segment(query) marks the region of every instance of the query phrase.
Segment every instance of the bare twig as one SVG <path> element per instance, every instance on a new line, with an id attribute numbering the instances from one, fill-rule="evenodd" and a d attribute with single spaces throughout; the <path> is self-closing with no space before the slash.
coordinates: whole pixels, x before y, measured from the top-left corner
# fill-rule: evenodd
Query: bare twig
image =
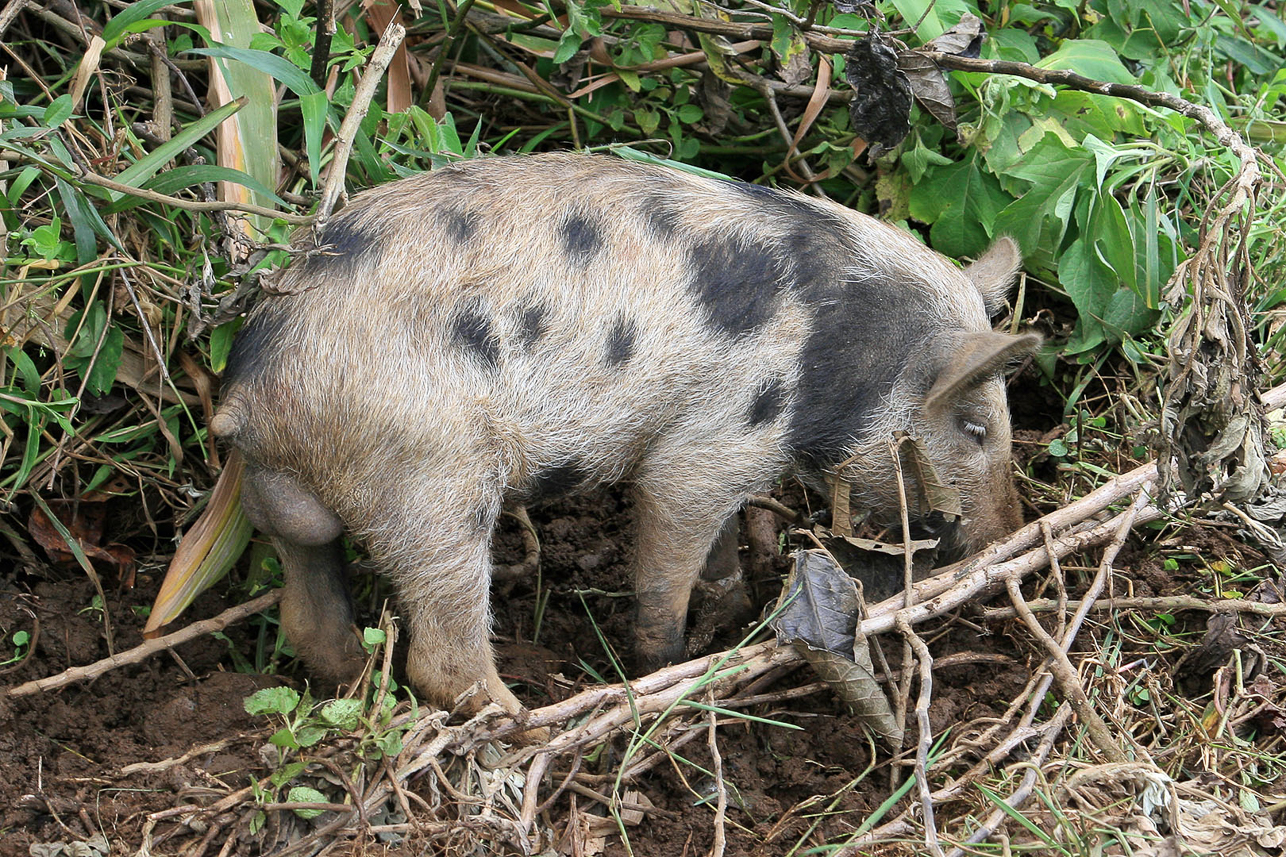
<path id="1" fill-rule="evenodd" d="M 281 590 L 276 590 L 251 601 L 227 610 L 213 618 L 196 622 L 176 632 L 143 643 L 135 647 L 89 665 L 71 668 L 53 676 L 35 680 L 7 689 L 5 695 L 12 698 L 30 695 L 39 692 L 57 689 L 79 681 L 91 680 L 119 667 L 143 661 L 155 654 L 204 635 L 220 631 L 232 624 L 264 610 L 278 602 L 281 597 Z"/>
<path id="2" fill-rule="evenodd" d="M 378 46 L 372 54 L 354 94 L 352 103 L 341 125 L 336 141 L 330 169 L 323 191 L 322 200 L 316 214 L 314 229 L 321 234 L 344 187 L 347 166 L 354 138 L 368 110 L 376 90 L 398 47 L 405 37 L 405 28 L 392 20 L 381 36 Z"/>
<path id="3" fill-rule="evenodd" d="M 1190 611 L 1201 611 L 1213 613 L 1243 613 L 1268 617 L 1286 616 L 1286 603 L 1272 603 L 1239 599 L 1203 599 L 1195 596 L 1181 595 L 1157 597 L 1130 597 L 1099 599 L 1089 605 L 1090 611 L 1105 612 L 1136 610 L 1163 613 Z M 1011 606 L 983 609 L 981 617 L 983 621 L 1003 621 L 1016 618 L 1017 610 Z M 1035 614 L 1061 610 L 1064 606 L 1053 599 L 1037 599 L 1026 602 L 1028 609 Z M 1079 600 L 1071 600 L 1064 607 L 1078 609 L 1086 602 Z"/>
<path id="4" fill-rule="evenodd" d="M 711 857 L 723 857 L 726 847 L 726 835 L 725 824 L 727 805 L 727 786 L 724 780 L 722 758 L 718 746 L 716 724 L 715 700 L 712 690 L 708 695 L 707 702 L 710 707 L 708 711 L 708 730 L 707 745 L 712 757 L 712 770 L 717 796 L 715 816 L 713 820 L 714 840 L 710 853 Z"/>
<path id="5" fill-rule="evenodd" d="M 918 737 L 915 758 L 915 770 L 927 850 L 936 856 L 942 854 L 936 828 L 933 800 L 930 791 L 928 772 L 928 753 L 932 743 L 932 731 L 928 713 L 932 695 L 932 671 L 933 659 L 926 644 L 912 629 L 905 619 L 899 616 L 898 629 L 914 651 L 919 665 L 918 669 L 920 686 L 915 712 L 918 726 Z"/>

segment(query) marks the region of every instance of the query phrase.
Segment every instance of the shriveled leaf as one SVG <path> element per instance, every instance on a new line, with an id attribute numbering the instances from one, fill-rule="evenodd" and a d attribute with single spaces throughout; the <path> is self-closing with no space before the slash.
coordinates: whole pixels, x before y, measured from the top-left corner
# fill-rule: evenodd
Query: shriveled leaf
<path id="1" fill-rule="evenodd" d="M 981 51 L 981 45 L 986 36 L 981 19 L 969 12 L 965 12 L 957 24 L 939 36 L 931 40 L 925 47 L 931 50 L 971 58 L 979 58 Z"/>
<path id="2" fill-rule="evenodd" d="M 903 440 L 900 446 L 905 468 L 909 466 L 909 472 L 921 488 L 922 514 L 937 512 L 942 514 L 950 520 L 958 517 L 963 513 L 959 491 L 939 476 L 921 441 L 915 438 Z"/>
<path id="3" fill-rule="evenodd" d="M 895 543 L 888 543 L 875 540 L 852 536 L 848 536 L 843 539 L 851 545 L 862 550 L 871 551 L 892 556 L 902 556 L 906 553 L 908 546 Z M 911 552 L 915 553 L 922 550 L 929 550 L 937 547 L 940 540 L 936 539 L 912 540 L 909 545 Z"/>
<path id="4" fill-rule="evenodd" d="M 843 654 L 851 659 L 851 655 L 859 605 L 855 583 L 824 551 L 810 550 L 797 553 L 795 563 L 784 591 L 785 606 L 771 625 L 781 642 L 801 642 L 812 648 Z"/>
<path id="5" fill-rule="evenodd" d="M 839 697 L 846 702 L 860 722 L 885 741 L 890 749 L 899 750 L 904 737 L 886 696 L 874 676 L 868 644 L 864 636 L 856 640 L 854 649 L 862 662 L 855 662 L 833 652 L 815 650 L 797 642 L 797 647 L 821 679 L 829 684 Z"/>
<path id="6" fill-rule="evenodd" d="M 905 74 L 898 69 L 898 53 L 878 34 L 872 32 L 866 38 L 856 41 L 845 59 L 845 76 L 854 92 L 850 110 L 854 132 L 877 148 L 891 148 L 901 142 L 910 131 L 911 86 Z"/>
<path id="7" fill-rule="evenodd" d="M 898 68 L 905 75 L 914 96 L 938 121 L 953 131 L 957 129 L 955 106 L 945 74 L 938 67 L 934 61 L 919 51 L 905 50 L 898 53 Z"/>
<path id="8" fill-rule="evenodd" d="M 772 624 L 780 643 L 793 643 L 815 670 L 851 708 L 859 719 L 894 748 L 900 747 L 902 735 L 887 699 L 874 675 L 868 643 L 864 636 L 858 636 L 858 601 L 856 584 L 825 550 L 799 551 L 783 595 L 784 606 Z"/>

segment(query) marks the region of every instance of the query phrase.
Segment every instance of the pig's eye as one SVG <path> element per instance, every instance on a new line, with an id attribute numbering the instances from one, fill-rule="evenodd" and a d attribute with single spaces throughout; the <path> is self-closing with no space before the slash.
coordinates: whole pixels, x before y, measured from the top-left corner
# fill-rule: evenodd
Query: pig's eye
<path id="1" fill-rule="evenodd" d="M 975 440 L 980 446 L 984 444 L 987 436 L 987 427 L 980 423 L 967 419 L 960 419 L 960 426 L 963 432 Z"/>

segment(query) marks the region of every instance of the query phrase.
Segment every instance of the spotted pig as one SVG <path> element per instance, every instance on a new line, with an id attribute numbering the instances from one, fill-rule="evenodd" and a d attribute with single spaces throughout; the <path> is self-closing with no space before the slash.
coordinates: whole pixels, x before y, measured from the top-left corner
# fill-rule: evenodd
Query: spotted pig
<path id="1" fill-rule="evenodd" d="M 689 595 L 717 535 L 746 499 L 792 467 L 822 479 L 842 464 L 855 503 L 892 522 L 900 513 L 887 439 L 896 431 L 913 433 L 964 498 L 956 544 L 975 550 L 1022 523 L 1011 475 L 1009 415 L 1000 371 L 1037 339 L 993 333 L 988 318 L 1003 306 L 1019 264 L 1015 245 L 1004 238 L 963 271 L 902 231 L 827 201 L 610 158 L 564 154 L 474 159 L 359 194 L 329 225 L 321 247 L 310 247 L 252 312 L 235 341 L 212 431 L 245 454 L 243 505 L 254 525 L 273 539 L 286 571 L 281 617 L 287 634 L 314 672 L 339 681 L 355 675 L 361 661 L 342 575 L 341 531 L 359 540 L 397 587 L 410 635 L 409 678 L 432 702 L 447 704 L 482 678 L 486 696 L 516 713 L 521 705 L 498 676 L 488 635 L 491 533 L 506 502 L 529 504 L 610 483 L 628 484 L 637 509 L 636 648 L 644 666 L 680 658 Z"/>

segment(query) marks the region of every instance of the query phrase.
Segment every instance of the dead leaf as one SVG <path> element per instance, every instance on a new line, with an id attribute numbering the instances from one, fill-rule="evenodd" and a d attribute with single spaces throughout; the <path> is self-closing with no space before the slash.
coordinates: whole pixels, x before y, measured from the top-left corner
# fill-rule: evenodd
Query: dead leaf
<path id="1" fill-rule="evenodd" d="M 818 674 L 851 708 L 860 721 L 883 739 L 893 750 L 901 747 L 902 735 L 887 699 L 875 676 L 868 643 L 864 636 L 857 633 L 859 605 L 856 584 L 824 550 L 798 551 L 780 603 L 784 605 L 771 623 L 780 643 L 793 643 Z"/>
<path id="2" fill-rule="evenodd" d="M 849 105 L 854 133 L 872 144 L 872 156 L 878 156 L 880 151 L 898 145 L 910 131 L 911 86 L 905 74 L 899 69 L 897 52 L 884 38 L 873 30 L 866 38 L 856 41 L 845 58 L 845 77 L 855 93 Z"/>
<path id="3" fill-rule="evenodd" d="M 131 584 L 136 561 L 133 549 L 121 544 L 103 544 L 106 516 L 106 496 L 90 497 L 74 500 L 51 500 L 47 504 L 87 559 L 105 563 L 116 571 L 120 578 Z M 78 562 L 72 548 L 43 510 L 37 505 L 32 509 L 28 522 L 28 533 L 45 551 L 53 563 L 62 566 L 77 566 Z"/>
<path id="4" fill-rule="evenodd" d="M 905 50 L 898 53 L 898 67 L 907 79 L 912 93 L 922 106 L 942 124 L 953 131 L 958 130 L 954 100 L 946 76 L 932 59 L 917 50 Z"/>

